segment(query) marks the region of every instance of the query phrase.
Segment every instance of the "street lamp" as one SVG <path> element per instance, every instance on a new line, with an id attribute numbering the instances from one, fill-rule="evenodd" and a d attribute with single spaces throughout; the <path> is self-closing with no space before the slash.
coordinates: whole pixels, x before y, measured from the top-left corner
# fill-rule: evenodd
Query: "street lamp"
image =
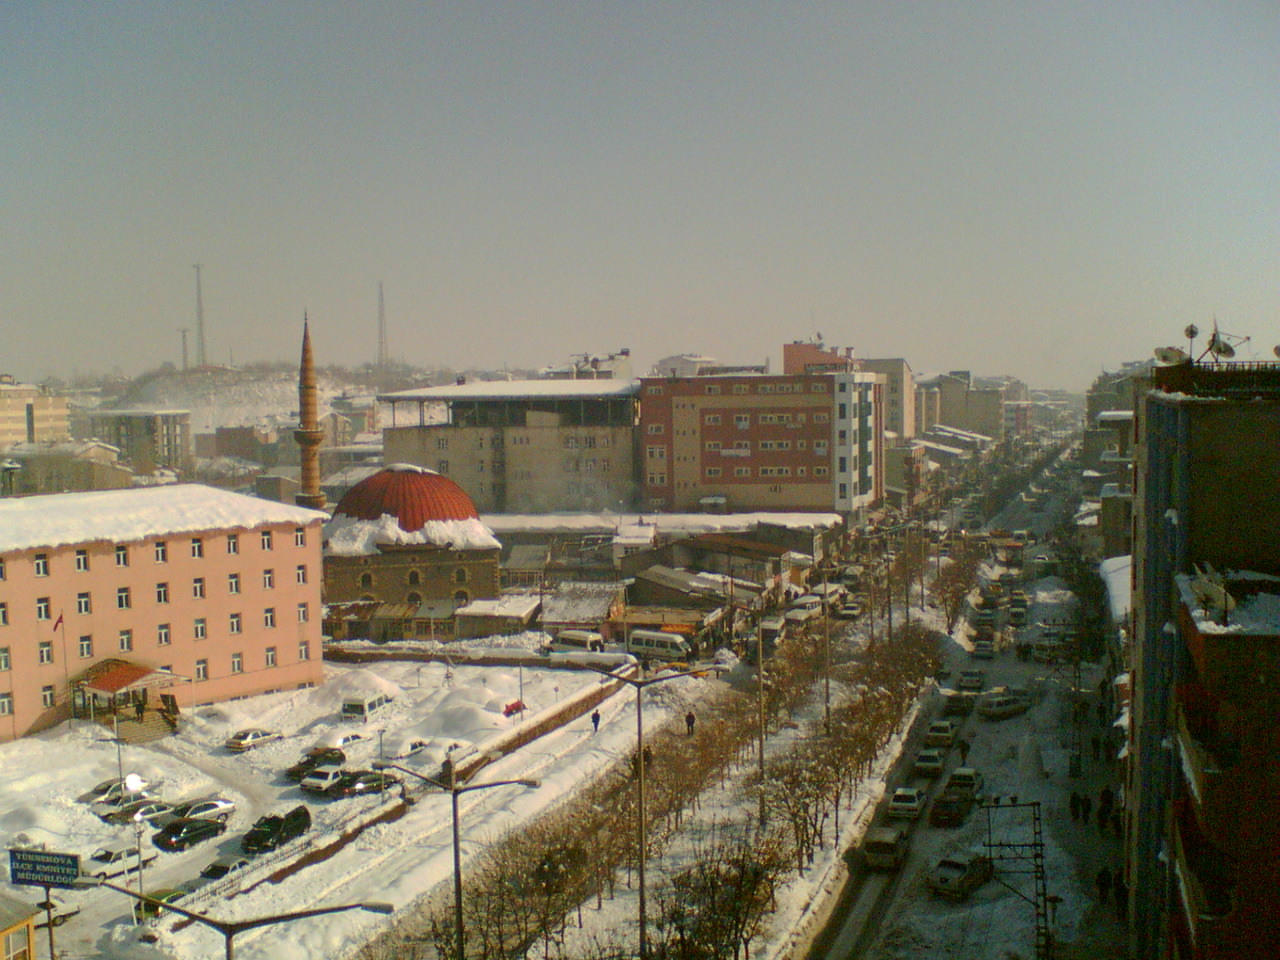
<path id="1" fill-rule="evenodd" d="M 462 899 L 462 879 L 460 854 L 459 797 L 463 793 L 504 786 L 517 785 L 533 788 L 541 787 L 541 781 L 536 779 L 513 779 L 462 785 L 457 785 L 455 762 L 448 760 L 449 778 L 448 784 L 397 764 L 378 761 L 373 764 L 376 770 L 393 769 L 416 778 L 451 794 L 453 838 L 454 892 L 455 929 L 457 960 L 465 960 L 465 938 Z"/>
<path id="2" fill-rule="evenodd" d="M 627 684 L 636 690 L 637 749 L 636 756 L 638 806 L 637 829 L 638 861 L 638 879 L 639 959 L 644 960 L 647 956 L 645 874 L 646 856 L 645 764 L 644 753 L 642 707 L 642 695 L 645 687 L 670 680 L 693 675 L 701 671 L 687 671 L 668 673 L 646 678 L 624 676 L 601 669 L 596 671 L 614 680 Z"/>
<path id="3" fill-rule="evenodd" d="M 359 909 L 387 916 L 394 912 L 394 905 L 383 902 L 364 902 L 315 908 L 239 921 L 228 921 L 218 920 L 182 907 L 160 901 L 140 893 L 103 881 L 86 881 L 84 885 L 104 887 L 152 905 L 161 910 L 171 911 L 203 925 L 211 927 L 223 935 L 225 948 L 225 960 L 234 960 L 233 936 L 250 929 L 321 915 Z"/>

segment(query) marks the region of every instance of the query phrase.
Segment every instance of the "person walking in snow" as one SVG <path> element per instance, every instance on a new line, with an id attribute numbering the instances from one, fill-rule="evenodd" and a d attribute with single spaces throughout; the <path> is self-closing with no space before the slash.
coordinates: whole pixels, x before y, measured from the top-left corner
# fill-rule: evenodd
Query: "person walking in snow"
<path id="1" fill-rule="evenodd" d="M 601 716 L 598 710 L 594 710 L 590 717 L 593 727 L 593 733 L 598 732 L 601 719 Z"/>
<path id="2" fill-rule="evenodd" d="M 696 720 L 695 714 L 691 711 L 686 714 L 685 720 L 687 731 L 687 735 L 693 736 Z"/>
<path id="3" fill-rule="evenodd" d="M 967 761 L 971 747 L 969 740 L 961 738 L 958 743 L 958 747 L 961 759 L 961 764 L 963 765 L 967 764 Z"/>

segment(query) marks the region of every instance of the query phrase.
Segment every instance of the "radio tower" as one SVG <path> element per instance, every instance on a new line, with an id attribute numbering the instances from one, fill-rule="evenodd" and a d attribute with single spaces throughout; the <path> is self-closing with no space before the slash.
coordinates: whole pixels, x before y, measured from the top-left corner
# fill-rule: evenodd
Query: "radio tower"
<path id="1" fill-rule="evenodd" d="M 380 373 L 384 373 L 388 362 L 388 350 L 383 291 L 383 282 L 379 280 L 378 287 L 378 341 L 377 366 Z"/>
<path id="2" fill-rule="evenodd" d="M 197 367 L 202 368 L 206 366 L 206 347 L 204 327 L 204 315 L 202 299 L 201 278 L 201 265 L 197 263 L 194 267 L 196 274 L 196 353 Z"/>

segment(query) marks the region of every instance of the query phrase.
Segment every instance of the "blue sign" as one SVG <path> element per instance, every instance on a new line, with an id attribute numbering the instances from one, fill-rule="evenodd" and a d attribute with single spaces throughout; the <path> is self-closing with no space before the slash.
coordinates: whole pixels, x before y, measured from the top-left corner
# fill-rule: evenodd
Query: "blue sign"
<path id="1" fill-rule="evenodd" d="M 72 887 L 80 877 L 80 855 L 25 849 L 10 849 L 10 879 L 13 884 L 65 887 Z"/>

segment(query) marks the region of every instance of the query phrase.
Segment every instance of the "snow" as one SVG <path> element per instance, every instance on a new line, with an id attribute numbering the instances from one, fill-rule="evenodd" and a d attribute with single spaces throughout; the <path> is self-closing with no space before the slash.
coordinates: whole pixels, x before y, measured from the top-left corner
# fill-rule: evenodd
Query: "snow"
<path id="1" fill-rule="evenodd" d="M 357 556 L 377 554 L 381 545 L 426 545 L 443 546 L 450 543 L 454 549 L 467 550 L 501 549 L 501 545 L 487 526 L 476 518 L 449 521 L 433 520 L 426 521 L 421 529 L 410 533 L 401 529 L 397 517 L 384 513 L 378 520 L 363 520 L 343 515 L 334 516 L 325 526 L 326 551 L 336 556 Z"/>
<path id="2" fill-rule="evenodd" d="M 1109 600 L 1112 622 L 1118 625 L 1124 623 L 1131 609 L 1131 583 L 1132 557 L 1127 555 L 1105 559 L 1099 565 L 1099 571 L 1105 585 Z"/>
<path id="3" fill-rule="evenodd" d="M 839 514 L 831 513 L 779 513 L 761 512 L 733 514 L 627 514 L 610 513 L 493 514 L 484 515 L 482 519 L 496 534 L 526 532 L 553 533 L 613 533 L 627 527 L 643 525 L 657 527 L 659 533 L 690 535 L 699 533 L 752 531 L 763 523 L 798 530 L 818 531 L 839 527 L 843 522 Z"/>
<path id="4" fill-rule="evenodd" d="M 197 484 L 179 484 L 145 488 L 0 499 L 0 553 L 42 547 L 54 547 L 98 541 L 132 542 L 160 535 L 191 533 L 222 529 L 251 528 L 264 524 L 287 523 L 302 525 L 327 517 L 324 513 L 242 495 Z"/>
<path id="5" fill-rule="evenodd" d="M 494 599 L 473 600 L 455 612 L 455 616 L 481 616 L 527 618 L 537 610 L 541 602 L 536 595 L 522 594 L 513 594 Z"/>
<path id="6" fill-rule="evenodd" d="M 379 395 L 380 401 L 392 403 L 410 401 L 435 401 L 563 397 L 582 398 L 605 398 L 637 395 L 640 389 L 640 380 L 591 379 L 571 380 L 549 379 L 543 380 L 483 381 L 407 390 Z"/>

